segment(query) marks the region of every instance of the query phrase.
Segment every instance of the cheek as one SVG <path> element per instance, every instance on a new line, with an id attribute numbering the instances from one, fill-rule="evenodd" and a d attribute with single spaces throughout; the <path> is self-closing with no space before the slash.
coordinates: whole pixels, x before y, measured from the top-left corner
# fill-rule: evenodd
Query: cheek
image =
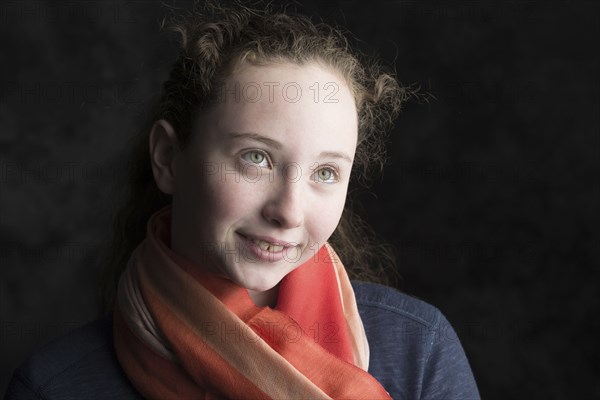
<path id="1" fill-rule="evenodd" d="M 209 180 L 206 184 L 202 194 L 201 200 L 206 206 L 205 214 L 207 219 L 211 220 L 215 224 L 230 224 L 247 216 L 251 216 L 255 213 L 258 206 L 259 197 L 255 185 L 244 181 L 240 181 L 239 176 L 230 175 L 220 178 L 214 178 Z"/>
<path id="2" fill-rule="evenodd" d="M 345 192 L 344 195 L 333 198 L 329 201 L 323 201 L 317 202 L 309 212 L 311 216 L 307 219 L 310 221 L 310 226 L 308 227 L 312 240 L 320 244 L 322 244 L 328 240 L 335 230 L 340 220 L 345 202 Z"/>

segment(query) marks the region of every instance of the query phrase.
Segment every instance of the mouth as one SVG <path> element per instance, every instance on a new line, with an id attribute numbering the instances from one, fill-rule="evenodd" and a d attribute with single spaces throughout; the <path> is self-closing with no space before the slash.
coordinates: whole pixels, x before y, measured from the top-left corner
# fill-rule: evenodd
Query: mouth
<path id="1" fill-rule="evenodd" d="M 247 238 L 251 241 L 257 245 L 263 250 L 271 252 L 278 252 L 283 251 L 284 247 L 285 246 L 278 245 L 262 240 Z"/>
<path id="2" fill-rule="evenodd" d="M 239 236 L 243 238 L 257 258 L 270 261 L 276 261 L 284 257 L 285 253 L 290 249 L 299 245 L 297 243 L 278 240 L 270 237 L 256 236 L 240 232 L 236 232 Z"/>
<path id="3" fill-rule="evenodd" d="M 271 252 L 280 252 L 287 248 L 294 247 L 298 245 L 297 243 L 284 241 L 275 239 L 268 237 L 255 236 L 238 232 L 241 236 L 255 244 L 263 250 Z"/>

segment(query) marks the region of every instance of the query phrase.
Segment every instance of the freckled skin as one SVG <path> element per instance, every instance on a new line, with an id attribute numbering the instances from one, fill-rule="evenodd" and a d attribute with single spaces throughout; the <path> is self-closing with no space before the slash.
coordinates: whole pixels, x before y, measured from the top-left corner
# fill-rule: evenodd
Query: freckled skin
<path id="1" fill-rule="evenodd" d="M 226 82 L 231 88 L 236 80 L 241 88 L 258 84 L 263 90 L 258 100 L 254 89 L 248 89 L 247 100 L 242 94 L 238 102 L 231 94 L 202 115 L 195 125 L 191 142 L 184 151 L 174 150 L 173 176 L 169 184 L 173 194 L 172 246 L 173 250 L 246 288 L 256 303 L 269 303 L 267 293 L 275 293 L 281 279 L 308 259 L 325 243 L 337 226 L 344 206 L 357 140 L 357 117 L 354 99 L 342 78 L 317 64 L 299 66 L 291 64 L 275 64 L 266 66 L 242 66 Z M 240 233 L 267 237 L 299 244 L 288 250 L 284 259 L 274 262 L 258 260 L 250 253 Z M 280 143 L 280 148 L 252 139 L 231 139 L 231 132 L 252 132 Z M 295 103 L 296 87 L 289 87 L 284 94 L 281 89 L 287 82 L 296 82 L 303 91 Z M 320 172 L 318 165 L 337 166 L 340 179 L 331 179 L 330 168 Z M 329 82 L 336 84 L 328 87 L 339 89 L 330 99 L 338 102 L 324 102 L 325 95 L 334 90 L 324 90 L 324 85 Z M 350 161 L 320 155 L 323 151 L 348 154 Z M 266 82 L 277 82 L 271 98 Z M 315 81 L 320 87 L 315 99 Z"/>

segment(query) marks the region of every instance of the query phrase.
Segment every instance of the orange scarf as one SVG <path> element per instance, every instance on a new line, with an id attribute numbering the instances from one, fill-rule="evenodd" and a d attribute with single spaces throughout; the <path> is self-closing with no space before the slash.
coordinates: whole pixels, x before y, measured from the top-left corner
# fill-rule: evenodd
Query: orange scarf
<path id="1" fill-rule="evenodd" d="M 170 207 L 164 207 L 151 217 L 147 226 L 147 237 L 135 250 L 126 269 L 120 279 L 114 315 L 114 340 L 117 357 L 127 376 L 139 392 L 147 398 L 174 399 L 214 399 L 218 398 L 261 399 L 273 398 L 286 399 L 327 399 L 331 398 L 362 399 L 389 399 L 389 393 L 366 371 L 368 366 L 368 345 L 351 286 L 344 268 L 332 248 L 326 244 L 308 261 L 287 275 L 280 283 L 276 309 L 255 306 L 246 290 L 229 280 L 208 272 L 170 250 Z"/>

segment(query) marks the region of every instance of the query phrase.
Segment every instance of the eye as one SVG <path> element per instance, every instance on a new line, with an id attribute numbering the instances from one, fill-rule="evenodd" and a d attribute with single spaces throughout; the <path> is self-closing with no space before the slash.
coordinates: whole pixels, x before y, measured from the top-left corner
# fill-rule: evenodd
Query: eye
<path id="1" fill-rule="evenodd" d="M 315 173 L 315 181 L 319 182 L 330 183 L 334 183 L 339 181 L 337 172 L 334 168 L 330 167 L 325 167 L 318 169 Z"/>
<path id="2" fill-rule="evenodd" d="M 249 162 L 258 166 L 265 167 L 269 167 L 270 165 L 269 161 L 266 154 L 260 151 L 253 150 L 244 153 L 240 156 L 246 161 Z"/>

